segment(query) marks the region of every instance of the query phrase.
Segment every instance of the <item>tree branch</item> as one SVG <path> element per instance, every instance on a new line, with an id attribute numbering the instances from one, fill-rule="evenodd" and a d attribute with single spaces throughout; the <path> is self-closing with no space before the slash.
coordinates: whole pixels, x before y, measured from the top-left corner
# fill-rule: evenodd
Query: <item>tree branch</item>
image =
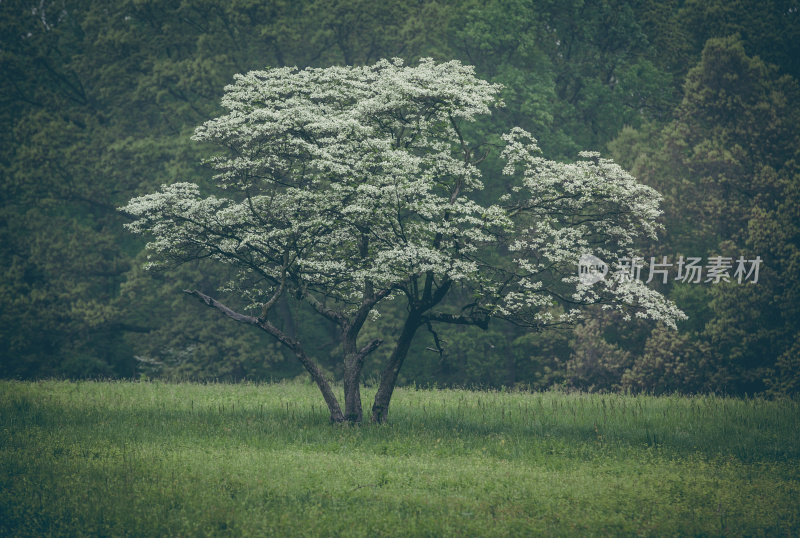
<path id="1" fill-rule="evenodd" d="M 308 293 L 307 287 L 302 290 L 302 297 L 319 313 L 328 319 L 340 326 L 343 327 L 347 325 L 347 319 L 342 314 L 324 306 L 318 299 L 309 293 Z"/>
<path id="2" fill-rule="evenodd" d="M 360 350 L 358 352 L 356 358 L 359 364 L 363 364 L 363 362 L 368 355 L 377 348 L 383 343 L 383 339 L 374 339 Z"/>
<path id="3" fill-rule="evenodd" d="M 489 318 L 488 314 L 480 317 L 472 316 L 455 315 L 451 314 L 431 312 L 425 315 L 424 318 L 426 322 L 434 321 L 444 323 L 477 326 L 484 330 L 488 330 Z"/>
<path id="4" fill-rule="evenodd" d="M 209 306 L 218 310 L 227 316 L 239 322 L 257 326 L 261 326 L 258 318 L 238 313 L 211 297 L 196 290 L 183 289 L 184 293 L 197 297 L 200 301 Z"/>
<path id="5" fill-rule="evenodd" d="M 296 340 L 289 337 L 279 329 L 266 320 L 260 320 L 256 317 L 244 315 L 234 311 L 211 297 L 196 290 L 184 290 L 184 292 L 197 298 L 206 305 L 216 309 L 236 321 L 256 326 L 273 336 L 277 340 L 293 351 L 298 359 L 318 385 L 328 406 L 331 413 L 331 420 L 335 422 L 342 422 L 344 418 L 337 400 L 329 384 L 318 365 L 306 355 L 300 343 Z"/>
<path id="6" fill-rule="evenodd" d="M 428 331 L 432 334 L 436 348 L 435 349 L 431 348 L 425 348 L 438 353 L 441 359 L 444 351 L 441 345 L 441 341 L 438 335 L 434 329 L 431 323 L 430 319 L 426 319 L 425 322 Z"/>

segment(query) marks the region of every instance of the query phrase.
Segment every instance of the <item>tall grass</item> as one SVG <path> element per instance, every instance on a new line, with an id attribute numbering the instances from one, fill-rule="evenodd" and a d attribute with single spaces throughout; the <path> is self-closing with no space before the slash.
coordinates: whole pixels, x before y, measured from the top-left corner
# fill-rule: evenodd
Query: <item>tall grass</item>
<path id="1" fill-rule="evenodd" d="M 387 425 L 332 426 L 316 388 L 305 384 L 240 385 L 54 381 L 34 383 L 0 382 L 0 535 L 431 535 L 609 534 L 798 535 L 800 528 L 800 405 L 797 400 L 726 399 L 712 396 L 680 397 L 397 389 Z"/>

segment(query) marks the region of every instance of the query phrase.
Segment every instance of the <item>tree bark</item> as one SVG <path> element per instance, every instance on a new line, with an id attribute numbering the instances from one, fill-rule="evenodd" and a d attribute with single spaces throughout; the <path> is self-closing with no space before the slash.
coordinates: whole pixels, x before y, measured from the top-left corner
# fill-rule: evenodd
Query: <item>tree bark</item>
<path id="1" fill-rule="evenodd" d="M 389 293 L 388 289 L 375 294 L 370 283 L 366 281 L 364 298 L 361 305 L 349 323 L 342 324 L 342 338 L 344 357 L 344 374 L 343 381 L 345 396 L 345 419 L 354 423 L 360 423 L 363 418 L 363 412 L 360 394 L 360 378 L 366 356 L 381 344 L 383 340 L 377 339 L 372 341 L 359 351 L 356 347 L 358 335 L 363 326 L 372 307 Z M 366 256 L 366 239 L 362 243 L 362 256 Z"/>
<path id="2" fill-rule="evenodd" d="M 363 419 L 363 412 L 362 403 L 360 395 L 360 379 L 366 357 L 383 342 L 379 339 L 373 340 L 360 350 L 356 351 L 356 343 L 354 338 L 349 334 L 345 341 L 345 354 L 344 365 L 345 369 L 343 381 L 345 394 L 345 419 L 351 422 L 360 423 Z"/>
<path id="3" fill-rule="evenodd" d="M 379 386 L 372 409 L 372 423 L 384 423 L 388 416 L 388 409 L 401 366 L 408 353 L 415 334 L 422 322 L 422 313 L 417 310 L 411 310 L 406 320 L 396 346 L 386 366 L 382 372 Z"/>
<path id="4" fill-rule="evenodd" d="M 345 420 L 356 423 L 361 423 L 363 416 L 359 381 L 360 375 L 360 369 L 358 364 L 355 340 L 347 335 L 344 338 L 344 372 L 343 381 L 345 401 Z"/>
<path id="5" fill-rule="evenodd" d="M 352 362 L 352 358 L 345 358 L 345 368 L 343 381 L 345 397 L 345 411 L 344 416 L 345 420 L 355 423 L 360 423 L 363 418 L 362 404 L 360 394 L 360 386 L 359 381 L 360 373 Z"/>

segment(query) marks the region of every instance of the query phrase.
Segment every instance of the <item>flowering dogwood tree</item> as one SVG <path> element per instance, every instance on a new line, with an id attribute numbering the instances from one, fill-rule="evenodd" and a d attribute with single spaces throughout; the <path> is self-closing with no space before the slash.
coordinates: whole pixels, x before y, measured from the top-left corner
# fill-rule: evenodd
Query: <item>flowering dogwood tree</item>
<path id="1" fill-rule="evenodd" d="M 121 209 L 135 218 L 127 228 L 150 236 L 151 263 L 211 258 L 235 267 L 237 276 L 225 286 L 245 298 L 254 313 L 237 312 L 198 289 L 185 291 L 231 318 L 264 330 L 293 352 L 322 391 L 333 421 L 362 421 L 360 378 L 365 359 L 382 341 L 359 342 L 359 331 L 384 300 L 402 295 L 409 305 L 401 334 L 384 369 L 373 407 L 372 420 L 385 421 L 398 372 L 418 328 L 440 322 L 487 326 L 492 316 L 533 327 L 576 320 L 583 305 L 601 303 L 673 325 L 681 313 L 660 295 L 636 281 L 604 281 L 591 286 L 579 282 L 575 263 L 584 251 L 611 258 L 634 255 L 635 239 L 656 233 L 659 195 L 636 181 L 611 162 L 589 153 L 576 164 L 560 164 L 542 158 L 532 137 L 518 128 L 504 136 L 503 157 L 512 192 L 492 204 L 478 202 L 483 179 L 479 166 L 490 146 L 469 140 L 464 127 L 497 106 L 499 87 L 476 78 L 473 68 L 454 61 L 440 64 L 428 59 L 410 67 L 395 59 L 368 66 L 315 69 L 278 68 L 238 75 L 221 102 L 228 112 L 197 128 L 194 139 L 218 143 L 226 151 L 210 159 L 220 190 L 207 196 L 193 183 L 166 184 L 159 192 L 135 198 Z M 313 358 L 307 355 L 300 340 L 288 336 L 266 317 L 284 294 L 296 296 L 339 327 L 343 352 L 345 411 Z M 470 304 L 456 305 L 447 299 L 454 286 L 470 291 Z M 571 305 L 564 315 L 552 315 L 553 304 Z"/>

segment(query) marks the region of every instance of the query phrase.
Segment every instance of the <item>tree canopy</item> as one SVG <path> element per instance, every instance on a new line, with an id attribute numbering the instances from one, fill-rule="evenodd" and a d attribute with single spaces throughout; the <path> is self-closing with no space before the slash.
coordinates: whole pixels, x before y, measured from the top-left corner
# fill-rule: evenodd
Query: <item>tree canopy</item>
<path id="1" fill-rule="evenodd" d="M 209 159 L 220 194 L 203 195 L 197 184 L 181 182 L 163 186 L 159 192 L 135 198 L 122 210 L 136 218 L 127 228 L 153 237 L 148 246 L 155 261 L 182 262 L 208 258 L 234 266 L 235 272 L 226 289 L 242 297 L 258 316 L 242 315 L 197 289 L 189 292 L 235 320 L 258 326 L 293 351 L 320 387 L 335 420 L 361 420 L 360 380 L 365 357 L 382 342 L 377 338 L 359 347 L 357 340 L 368 315 L 378 312 L 379 303 L 397 293 L 407 298 L 409 334 L 397 342 L 396 349 L 406 349 L 417 326 L 440 322 L 487 327 L 490 316 L 537 328 L 576 320 L 582 305 L 602 303 L 674 326 L 683 313 L 637 279 L 607 279 L 594 286 L 581 281 L 574 269 L 580 254 L 589 252 L 611 259 L 636 256 L 636 237 L 656 238 L 659 195 L 595 152 L 582 154 L 585 160 L 569 165 L 543 159 L 535 140 L 519 127 L 504 135 L 503 174 L 518 177 L 498 203 L 484 204 L 474 195 L 483 189 L 481 165 L 491 149 L 486 142 L 471 142 L 467 126 L 502 102 L 496 98 L 501 86 L 476 78 L 473 68 L 454 61 L 439 64 L 428 58 L 411 67 L 397 59 L 362 67 L 278 68 L 237 75 L 221 102 L 228 112 L 197 127 L 195 141 L 214 141 L 227 151 Z M 266 317 L 285 293 L 298 298 L 341 329 L 346 407 L 343 415 L 315 360 L 305 354 L 301 343 L 278 329 Z M 453 286 L 470 289 L 472 302 L 456 313 L 432 310 L 443 304 Z M 391 358 L 384 398 L 374 419 L 382 420 L 406 350 Z M 569 309 L 554 317 L 552 307 L 558 302 Z"/>

